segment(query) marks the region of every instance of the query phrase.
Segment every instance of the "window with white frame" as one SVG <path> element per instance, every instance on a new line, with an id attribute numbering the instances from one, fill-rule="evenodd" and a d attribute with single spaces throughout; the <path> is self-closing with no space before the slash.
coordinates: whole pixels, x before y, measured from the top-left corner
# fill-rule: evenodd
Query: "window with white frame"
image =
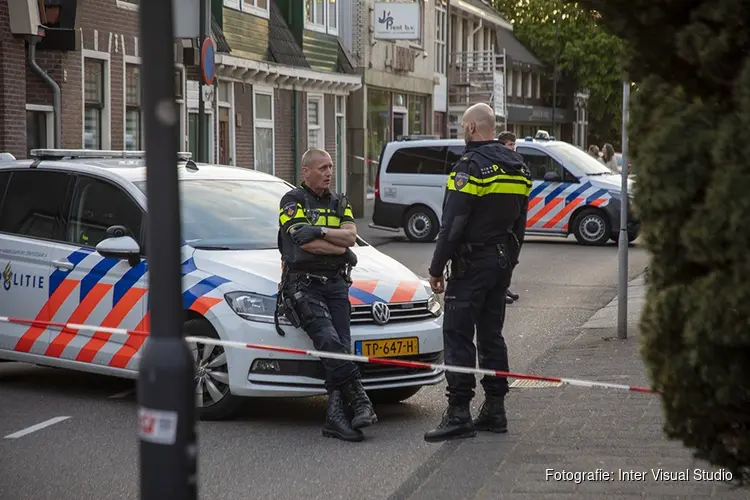
<path id="1" fill-rule="evenodd" d="M 136 151 L 144 150 L 142 142 L 143 132 L 142 126 L 143 122 L 143 114 L 141 106 L 142 91 L 139 65 L 133 64 L 126 64 L 125 75 L 125 150 Z"/>
<path id="2" fill-rule="evenodd" d="M 254 132 L 254 147 L 255 169 L 270 174 L 274 174 L 274 128 L 273 89 L 261 89 L 254 87 L 253 90 L 254 97 L 253 108 L 254 118 L 253 122 Z"/>
<path id="3" fill-rule="evenodd" d="M 26 104 L 27 156 L 34 149 L 54 148 L 54 108 L 49 105 L 42 105 Z"/>
<path id="4" fill-rule="evenodd" d="M 526 95 L 527 98 L 532 98 L 533 94 L 533 84 L 534 74 L 532 73 L 528 73 Z"/>
<path id="5" fill-rule="evenodd" d="M 336 149 L 335 153 L 336 177 L 336 187 L 338 191 L 345 192 L 345 145 L 346 125 L 345 121 L 346 97 L 342 96 L 335 96 L 335 103 Z"/>
<path id="6" fill-rule="evenodd" d="M 447 57 L 446 48 L 446 39 L 447 17 L 446 0 L 437 0 L 435 5 L 436 21 L 435 54 L 435 72 L 441 74 L 446 74 L 446 61 Z"/>
<path id="7" fill-rule="evenodd" d="M 225 165 L 234 165 L 234 151 L 233 153 L 234 136 L 232 122 L 232 117 L 233 83 L 225 81 L 219 81 L 217 85 L 217 109 L 218 107 L 217 120 L 218 158 L 219 163 Z"/>
<path id="8" fill-rule="evenodd" d="M 137 11 L 138 7 L 142 0 L 116 0 L 117 7 L 124 9 L 130 10 Z"/>
<path id="9" fill-rule="evenodd" d="M 180 151 L 185 151 L 185 110 L 186 106 L 185 95 L 184 69 L 179 67 L 175 69 L 175 94 L 176 98 L 175 100 L 177 111 L 177 115 L 179 119 L 179 132 L 180 136 L 179 145 Z"/>
<path id="10" fill-rule="evenodd" d="M 104 135 L 106 115 L 105 84 L 106 61 L 97 59 L 85 59 L 84 65 L 84 149 L 104 149 Z"/>
<path id="11" fill-rule="evenodd" d="M 506 72 L 506 80 L 507 92 L 507 96 L 511 97 L 513 96 L 514 78 L 514 71 L 511 69 L 507 69 Z"/>
<path id="12" fill-rule="evenodd" d="M 317 95 L 308 95 L 307 109 L 308 129 L 308 148 L 325 148 L 323 124 L 324 124 L 323 101 L 323 96 Z"/>
<path id="13" fill-rule="evenodd" d="M 224 0 L 222 4 L 226 7 L 246 12 L 264 17 L 268 17 L 268 4 L 269 0 Z"/>
<path id="14" fill-rule="evenodd" d="M 338 35 L 339 17 L 339 12 L 338 8 L 340 0 L 305 0 L 305 27 L 311 30 Z"/>

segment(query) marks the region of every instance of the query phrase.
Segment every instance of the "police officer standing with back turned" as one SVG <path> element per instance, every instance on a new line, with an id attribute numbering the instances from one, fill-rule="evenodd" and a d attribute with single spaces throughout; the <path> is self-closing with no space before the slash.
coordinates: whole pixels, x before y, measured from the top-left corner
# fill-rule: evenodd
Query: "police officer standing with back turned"
<path id="1" fill-rule="evenodd" d="M 429 270 L 431 289 L 438 294 L 444 291 L 444 268 L 450 259 L 451 264 L 445 297 L 445 311 L 443 327 L 445 364 L 468 367 L 475 367 L 478 347 L 480 368 L 505 371 L 509 370 L 507 348 L 502 333 L 505 316 L 507 290 L 525 231 L 527 203 L 532 184 L 531 177 L 520 156 L 493 139 L 495 124 L 494 110 L 486 104 L 477 104 L 466 109 L 462 121 L 467 147 L 449 177 L 442 223 L 436 247 Z M 482 382 L 485 394 L 485 401 L 476 420 L 472 421 L 470 406 L 476 384 L 475 375 L 446 372 L 448 407 L 438 427 L 426 433 L 424 439 L 429 442 L 476 436 L 476 429 L 494 432 L 507 432 L 504 398 L 508 392 L 508 382 L 506 377 L 483 377 Z M 473 343 L 476 328 L 477 346 Z"/>
<path id="2" fill-rule="evenodd" d="M 351 351 L 349 288 L 351 268 L 356 265 L 356 256 L 350 248 L 355 245 L 357 233 L 351 209 L 345 196 L 333 193 L 329 190 L 333 166 L 331 157 L 325 150 L 313 148 L 303 154 L 301 171 L 304 183 L 283 196 L 280 203 L 279 249 L 282 255 L 282 275 L 276 313 L 283 312 L 292 325 L 303 329 L 311 339 L 316 350 L 349 355 Z M 364 437 L 360 429 L 378 422 L 372 405 L 361 383 L 358 368 L 353 362 L 334 359 L 322 359 L 326 377 L 325 384 L 328 395 L 328 408 L 322 432 L 324 436 L 350 441 L 362 441 Z M 348 405 L 353 411 L 353 418 L 349 421 L 345 410 Z M 277 321 L 277 332 L 284 334 Z"/>
<path id="3" fill-rule="evenodd" d="M 498 135 L 497 140 L 506 147 L 514 151 L 515 151 L 517 137 L 512 132 L 508 131 L 503 131 Z M 520 296 L 512 291 L 509 287 L 505 303 L 510 304 L 514 302 L 520 298 Z M 519 251 L 520 254 L 520 248 Z"/>

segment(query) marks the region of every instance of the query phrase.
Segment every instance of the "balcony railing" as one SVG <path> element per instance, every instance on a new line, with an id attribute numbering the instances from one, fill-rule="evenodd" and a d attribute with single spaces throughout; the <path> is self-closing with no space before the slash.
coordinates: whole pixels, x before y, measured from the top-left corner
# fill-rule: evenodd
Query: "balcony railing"
<path id="1" fill-rule="evenodd" d="M 478 102 L 493 102 L 495 93 L 495 72 L 504 73 L 503 57 L 496 55 L 492 49 L 487 51 L 461 52 L 451 54 L 452 67 L 448 71 L 449 106 L 465 107 Z"/>

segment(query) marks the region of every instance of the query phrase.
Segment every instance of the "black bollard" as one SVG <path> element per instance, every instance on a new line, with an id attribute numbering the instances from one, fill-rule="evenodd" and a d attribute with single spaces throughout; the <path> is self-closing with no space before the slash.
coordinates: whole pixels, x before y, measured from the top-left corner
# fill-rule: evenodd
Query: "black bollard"
<path id="1" fill-rule="evenodd" d="M 183 313 L 181 283 L 181 241 L 178 175 L 177 170 L 179 130 L 179 116 L 175 102 L 173 0 L 150 0 L 139 3 L 139 13 L 146 137 L 147 193 L 148 224 L 147 255 L 149 271 L 149 297 L 151 332 L 143 348 L 137 391 L 140 447 L 141 500 L 188 500 L 197 498 L 197 451 L 196 440 L 194 366 L 191 354 L 182 334 Z"/>

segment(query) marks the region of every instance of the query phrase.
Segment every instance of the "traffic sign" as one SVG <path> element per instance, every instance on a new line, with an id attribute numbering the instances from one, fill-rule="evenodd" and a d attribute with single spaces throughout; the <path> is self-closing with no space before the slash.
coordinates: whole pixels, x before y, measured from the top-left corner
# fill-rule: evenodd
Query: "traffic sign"
<path id="1" fill-rule="evenodd" d="M 201 68 L 205 85 L 213 85 L 215 77 L 215 52 L 214 45 L 209 36 L 203 41 L 201 53 Z"/>

